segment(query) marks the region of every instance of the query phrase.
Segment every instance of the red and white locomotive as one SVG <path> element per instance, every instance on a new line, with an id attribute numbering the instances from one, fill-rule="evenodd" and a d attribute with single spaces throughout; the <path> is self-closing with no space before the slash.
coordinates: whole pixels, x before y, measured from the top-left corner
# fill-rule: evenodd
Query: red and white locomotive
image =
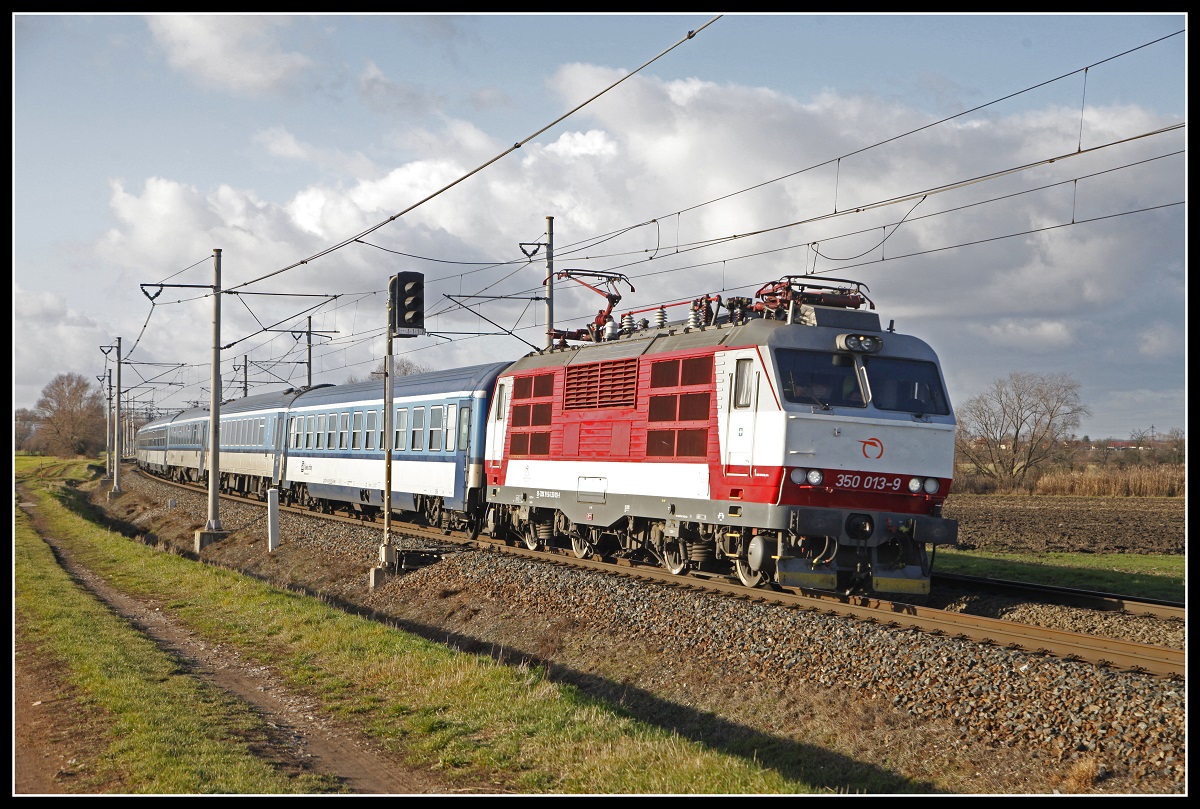
<path id="1" fill-rule="evenodd" d="M 931 546 L 956 543 L 957 523 L 940 515 L 953 475 L 955 421 L 936 353 L 917 337 L 884 330 L 862 283 L 792 275 L 760 289 L 754 299 L 706 297 L 694 302 L 688 322 L 669 326 L 661 309 L 656 323 L 634 324 L 629 314 L 590 344 L 557 347 L 530 354 L 499 373 L 486 424 L 483 470 L 487 511 L 482 528 L 491 535 L 520 538 L 531 549 L 568 543 L 577 556 L 638 556 L 655 559 L 672 571 L 734 569 L 744 584 L 928 593 Z"/>

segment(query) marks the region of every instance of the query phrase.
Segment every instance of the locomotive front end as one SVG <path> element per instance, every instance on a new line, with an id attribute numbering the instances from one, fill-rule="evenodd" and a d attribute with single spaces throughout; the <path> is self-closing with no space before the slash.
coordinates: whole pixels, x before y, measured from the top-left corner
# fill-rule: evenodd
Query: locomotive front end
<path id="1" fill-rule="evenodd" d="M 882 330 L 876 313 L 848 308 L 804 304 L 792 310 L 793 328 L 774 330 L 765 347 L 764 363 L 768 365 L 780 408 L 778 414 L 759 411 L 760 429 L 780 433 L 782 474 L 773 524 L 786 524 L 773 538 L 760 538 L 745 547 L 743 565 L 771 567 L 779 585 L 848 591 L 868 588 L 878 592 L 929 593 L 931 566 L 930 549 L 957 542 L 957 523 L 941 516 L 953 475 L 955 422 L 936 355 L 928 345 L 915 337 Z"/>

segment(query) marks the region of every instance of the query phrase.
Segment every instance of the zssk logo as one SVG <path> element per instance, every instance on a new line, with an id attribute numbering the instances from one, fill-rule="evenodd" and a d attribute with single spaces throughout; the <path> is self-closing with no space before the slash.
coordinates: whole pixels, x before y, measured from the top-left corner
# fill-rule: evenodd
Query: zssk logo
<path id="1" fill-rule="evenodd" d="M 871 438 L 858 441 L 862 446 L 862 451 L 865 458 L 872 460 L 876 460 L 882 457 L 884 450 L 883 442 L 877 438 Z"/>

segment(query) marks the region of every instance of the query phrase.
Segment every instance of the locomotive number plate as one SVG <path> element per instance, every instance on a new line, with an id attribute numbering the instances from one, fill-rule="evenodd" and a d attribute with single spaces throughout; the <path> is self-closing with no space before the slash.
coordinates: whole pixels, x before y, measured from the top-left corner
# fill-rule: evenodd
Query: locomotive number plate
<path id="1" fill-rule="evenodd" d="M 833 476 L 833 485 L 837 488 L 863 491 L 894 492 L 908 491 L 905 487 L 905 477 L 898 475 L 876 475 L 853 473 L 838 473 Z"/>

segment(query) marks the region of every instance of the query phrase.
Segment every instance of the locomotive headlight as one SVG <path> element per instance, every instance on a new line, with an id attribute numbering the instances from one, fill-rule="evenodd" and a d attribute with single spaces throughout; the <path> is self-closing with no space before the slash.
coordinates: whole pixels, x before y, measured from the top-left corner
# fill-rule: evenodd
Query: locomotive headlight
<path id="1" fill-rule="evenodd" d="M 792 483 L 799 485 L 803 484 L 806 479 L 806 470 L 801 468 L 794 468 L 789 472 L 789 477 Z"/>
<path id="2" fill-rule="evenodd" d="M 843 334 L 836 337 L 835 344 L 839 350 L 861 353 L 876 353 L 882 349 L 882 338 L 873 335 L 851 334 Z"/>
<path id="3" fill-rule="evenodd" d="M 924 483 L 924 491 L 929 494 L 934 494 L 939 490 L 940 486 L 938 479 L 930 477 L 926 479 Z"/>
<path id="4" fill-rule="evenodd" d="M 923 481 L 919 478 L 913 477 L 908 482 L 908 490 L 912 493 L 916 494 L 922 491 Z"/>
<path id="5" fill-rule="evenodd" d="M 807 471 L 806 479 L 808 483 L 814 486 L 820 486 L 823 482 L 823 473 L 817 469 L 812 469 Z"/>

